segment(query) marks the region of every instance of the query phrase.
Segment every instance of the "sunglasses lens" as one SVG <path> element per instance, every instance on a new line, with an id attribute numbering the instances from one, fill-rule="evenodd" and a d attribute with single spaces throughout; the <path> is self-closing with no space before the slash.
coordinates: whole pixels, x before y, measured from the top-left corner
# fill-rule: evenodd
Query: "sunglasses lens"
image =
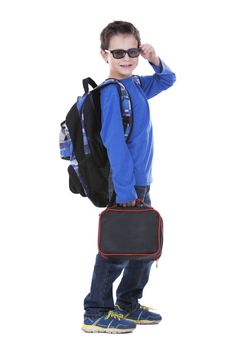
<path id="1" fill-rule="evenodd" d="M 112 50 L 111 52 L 112 54 L 115 59 L 120 59 L 124 57 L 125 57 L 126 53 L 127 53 L 129 57 L 134 58 L 138 57 L 140 53 L 140 49 L 138 48 L 134 48 L 130 49 L 126 51 L 122 49 L 116 50 Z"/>
<path id="2" fill-rule="evenodd" d="M 125 51 L 123 50 L 113 50 L 112 53 L 114 58 L 116 59 L 120 59 L 124 57 L 125 55 Z"/>
<path id="3" fill-rule="evenodd" d="M 133 49 L 129 49 L 128 52 L 129 57 L 134 58 L 139 56 L 140 50 L 137 48 Z"/>

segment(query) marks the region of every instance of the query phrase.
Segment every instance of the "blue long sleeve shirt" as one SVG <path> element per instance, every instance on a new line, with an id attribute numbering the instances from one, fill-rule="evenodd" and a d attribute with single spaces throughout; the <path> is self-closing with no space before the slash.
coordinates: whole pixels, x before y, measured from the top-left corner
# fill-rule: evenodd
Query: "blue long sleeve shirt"
<path id="1" fill-rule="evenodd" d="M 125 140 L 120 107 L 119 93 L 116 85 L 109 85 L 101 90 L 101 109 L 102 123 L 101 136 L 104 146 L 106 147 L 110 163 L 112 178 L 116 194 L 116 203 L 124 203 L 132 201 L 137 198 L 137 194 L 135 190 L 135 185 L 142 186 L 150 185 L 152 181 L 153 138 L 153 134 L 148 100 L 173 85 L 176 79 L 175 75 L 161 59 L 161 68 L 150 63 L 155 72 L 153 75 L 145 76 L 140 76 L 141 86 L 138 85 L 131 76 L 120 80 L 124 85 L 130 95 L 134 117 L 134 123 L 132 132 L 128 145 Z"/>

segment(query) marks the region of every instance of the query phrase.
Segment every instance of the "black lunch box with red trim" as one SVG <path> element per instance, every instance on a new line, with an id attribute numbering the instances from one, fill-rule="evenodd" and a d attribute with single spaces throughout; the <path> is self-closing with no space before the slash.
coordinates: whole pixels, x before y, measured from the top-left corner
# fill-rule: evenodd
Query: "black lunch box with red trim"
<path id="1" fill-rule="evenodd" d="M 104 211 L 100 213 L 99 221 L 98 244 L 99 253 L 106 258 L 114 258 L 141 259 L 150 257 L 155 260 L 158 260 L 162 253 L 163 239 L 163 221 L 158 211 L 153 208 L 146 205 L 141 201 L 137 200 L 137 205 L 134 207 L 123 207 L 117 206 L 107 207 Z"/>

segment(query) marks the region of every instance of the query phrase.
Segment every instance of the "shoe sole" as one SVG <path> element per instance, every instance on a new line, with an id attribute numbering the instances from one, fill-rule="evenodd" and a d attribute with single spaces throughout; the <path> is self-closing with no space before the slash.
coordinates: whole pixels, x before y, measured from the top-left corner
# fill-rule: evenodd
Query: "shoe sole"
<path id="1" fill-rule="evenodd" d="M 102 333 L 119 334 L 130 333 L 136 328 L 130 329 L 124 329 L 108 328 L 104 328 L 96 326 L 93 326 L 83 325 L 81 329 L 85 332 L 88 333 Z"/>
<path id="2" fill-rule="evenodd" d="M 135 320 L 126 318 L 124 319 L 135 323 L 136 324 L 143 325 L 158 324 L 162 321 L 160 320 L 152 320 L 154 321 L 146 320 Z"/>

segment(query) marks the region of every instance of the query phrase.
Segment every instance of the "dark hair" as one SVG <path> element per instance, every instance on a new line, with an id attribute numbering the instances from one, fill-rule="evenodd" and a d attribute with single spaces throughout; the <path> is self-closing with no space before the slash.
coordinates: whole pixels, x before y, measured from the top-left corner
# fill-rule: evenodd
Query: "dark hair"
<path id="1" fill-rule="evenodd" d="M 101 47 L 102 51 L 108 49 L 110 40 L 113 35 L 122 34 L 133 34 L 138 42 L 138 46 L 140 46 L 141 42 L 140 35 L 139 31 L 136 29 L 134 25 L 128 22 L 122 21 L 115 21 L 113 22 L 108 24 L 102 31 L 100 35 Z"/>

